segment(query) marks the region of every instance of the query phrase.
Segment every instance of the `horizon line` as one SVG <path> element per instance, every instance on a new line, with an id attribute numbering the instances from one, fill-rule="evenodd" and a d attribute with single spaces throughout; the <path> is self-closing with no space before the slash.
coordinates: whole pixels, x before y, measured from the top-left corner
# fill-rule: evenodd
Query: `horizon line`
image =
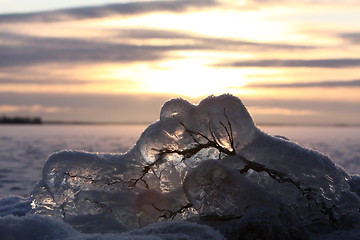
<path id="1" fill-rule="evenodd" d="M 130 121 L 106 122 L 86 121 L 74 121 L 52 120 L 46 121 L 46 120 L 39 123 L 1 123 L 0 121 L 0 125 L 149 125 L 155 122 L 146 121 L 142 122 Z M 360 127 L 360 123 L 291 123 L 285 122 L 287 123 L 265 122 L 260 122 L 258 123 L 254 123 L 258 126 L 279 126 L 279 127 L 283 126 L 300 127 L 304 126 L 305 127 Z"/>

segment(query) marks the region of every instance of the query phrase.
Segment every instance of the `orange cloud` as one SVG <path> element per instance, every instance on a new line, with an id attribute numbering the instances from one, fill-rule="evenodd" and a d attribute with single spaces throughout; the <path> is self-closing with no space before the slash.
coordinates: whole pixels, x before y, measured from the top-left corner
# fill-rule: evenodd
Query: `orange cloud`
<path id="1" fill-rule="evenodd" d="M 11 113 L 23 111 L 33 113 L 50 113 L 68 111 L 69 109 L 70 108 L 47 107 L 42 105 L 36 104 L 32 105 L 0 105 L 0 112 L 3 113 Z"/>

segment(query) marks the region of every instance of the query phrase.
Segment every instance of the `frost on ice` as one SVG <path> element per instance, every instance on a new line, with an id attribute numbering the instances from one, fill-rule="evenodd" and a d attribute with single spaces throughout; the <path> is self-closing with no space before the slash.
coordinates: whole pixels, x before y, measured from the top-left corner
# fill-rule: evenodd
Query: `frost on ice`
<path id="1" fill-rule="evenodd" d="M 179 220 L 188 220 L 215 226 L 235 226 L 237 234 L 246 235 L 256 225 L 264 225 L 261 230 L 267 229 L 273 235 L 290 236 L 294 239 L 299 238 L 301 232 L 321 230 L 325 232 L 340 228 L 353 227 L 357 222 L 360 205 L 359 196 L 351 190 L 349 183 L 350 176 L 323 154 L 300 146 L 283 137 L 269 135 L 261 131 L 254 123 L 246 108 L 239 99 L 230 95 L 224 95 L 217 97 L 212 96 L 203 100 L 196 106 L 182 99 L 173 99 L 163 105 L 159 120 L 148 127 L 131 150 L 124 154 L 99 154 L 76 151 L 64 151 L 51 155 L 44 167 L 42 178 L 33 191 L 33 213 L 53 216 L 65 221 L 84 232 L 117 232 L 139 228 L 158 221 Z"/>

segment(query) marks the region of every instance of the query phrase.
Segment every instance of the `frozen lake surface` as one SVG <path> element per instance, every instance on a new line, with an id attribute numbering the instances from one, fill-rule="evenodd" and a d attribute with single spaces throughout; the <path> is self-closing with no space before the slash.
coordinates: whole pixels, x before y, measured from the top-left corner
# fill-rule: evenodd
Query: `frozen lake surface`
<path id="1" fill-rule="evenodd" d="M 0 197 L 5 197 L 11 195 L 19 195 L 28 196 L 35 183 L 40 179 L 43 165 L 50 154 L 64 149 L 81 150 L 92 152 L 123 153 L 131 148 L 147 125 L 19 125 L 15 126 L 11 125 L 2 125 L 0 128 Z M 262 126 L 261 129 L 269 134 L 285 136 L 291 140 L 310 148 L 315 149 L 330 156 L 334 162 L 344 167 L 346 171 L 352 174 L 360 174 L 360 127 L 336 127 Z"/>

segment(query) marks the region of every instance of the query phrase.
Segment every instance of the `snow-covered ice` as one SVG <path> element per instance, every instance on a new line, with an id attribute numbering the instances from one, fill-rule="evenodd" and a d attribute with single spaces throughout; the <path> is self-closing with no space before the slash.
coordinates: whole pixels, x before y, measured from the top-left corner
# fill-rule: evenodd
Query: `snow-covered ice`
<path id="1" fill-rule="evenodd" d="M 52 154 L 43 167 L 42 176 L 29 197 L 10 197 L 1 199 L 0 216 L 0 235 L 9 240 L 14 233 L 20 239 L 31 239 L 32 235 L 50 239 L 110 239 L 255 239 L 344 239 L 360 239 L 360 189 L 360 178 L 347 172 L 322 153 L 301 146 L 285 138 L 268 134 L 258 128 L 246 108 L 239 99 L 230 95 L 223 95 L 218 97 L 211 96 L 194 105 L 182 99 L 174 99 L 164 104 L 158 121 L 147 127 L 133 147 L 125 154 L 101 153 L 67 150 Z"/>

